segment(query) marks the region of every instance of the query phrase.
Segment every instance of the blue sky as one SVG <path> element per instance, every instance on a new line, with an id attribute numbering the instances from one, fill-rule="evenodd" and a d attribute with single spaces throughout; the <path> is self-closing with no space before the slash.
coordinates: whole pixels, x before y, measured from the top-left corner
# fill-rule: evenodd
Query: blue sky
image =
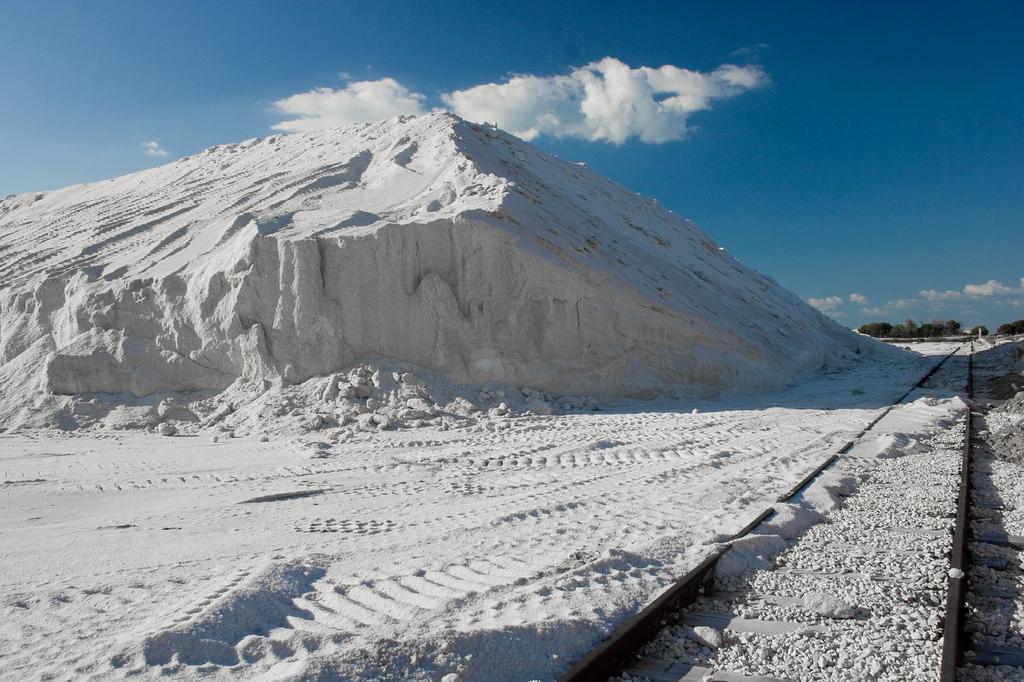
<path id="1" fill-rule="evenodd" d="M 537 76 L 517 84 L 540 88 L 541 94 L 572 87 L 603 72 L 583 68 L 607 57 L 647 84 L 659 76 L 640 67 L 672 66 L 700 75 L 697 82 L 658 94 L 658 102 L 680 95 L 686 101 L 677 112 L 617 133 L 595 126 L 590 118 L 536 133 L 535 144 L 572 161 L 576 159 L 698 222 L 736 256 L 851 325 L 874 319 L 955 317 L 968 324 L 1024 318 L 1024 6 L 1019 3 L 0 2 L 0 195 L 92 181 L 155 165 L 214 144 L 269 134 L 275 124 L 312 115 L 284 112 L 275 102 L 328 87 L 345 99 L 355 83 L 393 83 L 388 95 L 421 108 L 452 107 L 455 92 L 476 93 L 465 111 L 487 111 L 494 92 L 513 92 L 507 82 L 512 73 Z M 762 80 L 737 83 L 719 77 L 724 64 L 733 64 Z M 536 112 L 496 111 L 506 128 Z M 689 101 L 695 87 L 708 96 L 696 105 Z M 300 100 L 296 107 L 331 105 Z M 486 83 L 506 88 L 471 90 Z"/>

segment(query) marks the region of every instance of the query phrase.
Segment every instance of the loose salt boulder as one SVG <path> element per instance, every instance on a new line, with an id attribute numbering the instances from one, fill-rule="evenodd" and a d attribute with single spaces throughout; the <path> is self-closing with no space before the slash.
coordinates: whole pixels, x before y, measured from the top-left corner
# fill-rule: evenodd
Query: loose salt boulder
<path id="1" fill-rule="evenodd" d="M 538 415 L 549 415 L 553 414 L 553 408 L 549 403 L 541 399 L 533 398 L 525 402 L 525 408 L 530 411 Z"/>
<path id="2" fill-rule="evenodd" d="M 173 436 L 178 433 L 178 429 L 172 424 L 164 422 L 160 425 L 159 430 L 160 435 L 165 436 Z"/>
<path id="3" fill-rule="evenodd" d="M 438 412 L 432 403 L 422 398 L 411 398 L 406 401 L 407 407 L 423 416 L 427 416 L 432 417 Z"/>
<path id="4" fill-rule="evenodd" d="M 193 422 L 198 420 L 195 414 L 187 408 L 178 404 L 171 400 L 166 399 L 161 401 L 157 407 L 157 413 L 161 420 L 168 420 Z"/>
<path id="5" fill-rule="evenodd" d="M 160 417 L 164 418 L 173 410 L 175 406 L 173 402 L 167 399 L 163 399 L 158 405 L 157 408 L 157 412 Z"/>
<path id="6" fill-rule="evenodd" d="M 804 594 L 803 605 L 806 610 L 825 617 L 837 619 L 845 619 L 854 618 L 857 612 L 854 606 L 833 595 L 817 592 L 810 592 Z"/>
<path id="7" fill-rule="evenodd" d="M 328 379 L 321 395 L 321 400 L 324 402 L 329 402 L 335 400 L 338 395 L 340 382 L 338 375 L 331 375 Z"/>
<path id="8" fill-rule="evenodd" d="M 698 643 L 711 649 L 718 649 L 722 643 L 722 634 L 719 630 L 706 626 L 696 626 L 693 628 L 694 640 Z"/>
<path id="9" fill-rule="evenodd" d="M 773 506 L 775 513 L 760 524 L 754 532 L 758 534 L 779 536 L 784 539 L 792 539 L 797 537 L 809 528 L 823 520 L 822 515 L 813 509 L 809 509 L 806 505 L 778 503 Z"/>
<path id="10" fill-rule="evenodd" d="M 468 416 L 480 411 L 480 408 L 474 403 L 460 396 L 455 398 L 447 407 L 447 409 L 455 414 L 462 416 Z"/>
<path id="11" fill-rule="evenodd" d="M 376 430 L 375 414 L 368 412 L 361 414 L 357 417 L 356 422 L 357 426 L 362 430 Z"/>
<path id="12" fill-rule="evenodd" d="M 774 557 L 787 548 L 786 540 L 774 535 L 755 535 L 746 536 L 730 542 L 730 548 L 715 565 L 715 576 L 724 582 L 734 580 L 751 571 L 769 568 Z"/>
<path id="13" fill-rule="evenodd" d="M 418 377 L 413 373 L 409 372 L 401 375 L 401 380 L 403 384 L 408 385 L 414 385 L 418 383 Z"/>
<path id="14" fill-rule="evenodd" d="M 827 512 L 842 506 L 843 498 L 850 495 L 857 488 L 858 482 L 856 477 L 829 471 L 823 474 L 804 492 L 803 497 L 804 503 L 819 512 Z"/>
<path id="15" fill-rule="evenodd" d="M 424 416 L 421 411 L 406 407 L 398 411 L 397 416 L 400 419 L 406 422 L 413 422 L 419 420 Z"/>

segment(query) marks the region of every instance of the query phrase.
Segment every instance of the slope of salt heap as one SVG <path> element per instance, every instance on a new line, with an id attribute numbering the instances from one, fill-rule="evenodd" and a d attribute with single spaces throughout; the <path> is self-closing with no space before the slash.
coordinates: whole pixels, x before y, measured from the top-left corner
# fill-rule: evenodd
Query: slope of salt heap
<path id="1" fill-rule="evenodd" d="M 879 345 L 841 328 L 774 282 L 731 258 L 694 224 L 578 165 L 563 162 L 504 132 L 440 113 L 307 134 L 277 136 L 218 146 L 154 169 L 96 183 L 0 200 L 0 382 L 4 401 L 0 415 L 9 417 L 26 406 L 26 397 L 64 410 L 54 424 L 75 425 L 74 410 L 53 396 L 106 395 L 105 402 L 133 402 L 144 396 L 208 397 L 222 390 L 305 383 L 373 357 L 389 358 L 434 371 L 452 383 L 525 385 L 557 396 L 648 397 L 671 390 L 700 396 L 777 387 L 803 372 L 841 365 L 864 352 L 884 352 Z"/>

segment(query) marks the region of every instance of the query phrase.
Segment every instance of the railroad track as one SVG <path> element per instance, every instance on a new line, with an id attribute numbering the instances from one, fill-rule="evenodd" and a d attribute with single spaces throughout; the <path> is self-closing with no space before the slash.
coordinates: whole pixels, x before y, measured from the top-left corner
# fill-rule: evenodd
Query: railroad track
<path id="1" fill-rule="evenodd" d="M 970 355 L 968 365 L 967 392 L 969 400 L 966 421 L 956 514 L 951 554 L 943 636 L 943 645 L 940 672 L 940 682 L 956 682 L 958 669 L 963 663 L 965 643 L 963 618 L 967 585 L 968 541 L 972 477 L 971 476 L 973 429 L 973 357 Z"/>
<path id="2" fill-rule="evenodd" d="M 734 544 L 727 544 L 717 549 L 559 678 L 564 682 L 603 680 L 620 675 L 668 681 L 673 680 L 766 680 L 782 678 L 725 672 L 696 664 L 678 651 L 669 651 L 663 656 L 637 656 L 642 651 L 649 651 L 673 623 L 681 624 L 690 635 L 702 627 L 709 631 L 727 630 L 737 633 L 742 641 L 795 633 L 801 636 L 808 630 L 781 619 L 745 618 L 735 614 L 736 608 L 694 614 L 683 611 L 696 602 L 734 607 L 739 603 L 733 595 L 715 591 L 715 572 Z M 937 363 L 907 391 L 878 415 L 851 440 L 829 457 L 778 499 L 778 504 L 766 509 L 729 540 L 734 541 L 748 537 L 762 524 L 771 519 L 789 502 L 795 500 L 820 476 L 846 454 L 893 409 L 924 384 L 951 358 L 961 350 L 962 345 Z M 944 478 L 922 483 L 917 505 L 926 510 L 936 505 L 943 506 L 942 489 L 951 494 L 955 489 L 957 461 L 951 460 Z M 906 544 L 939 561 L 944 565 L 948 530 L 935 531 L 924 529 L 918 537 L 911 533 Z M 800 607 L 792 597 L 759 595 L 757 604 L 770 613 Z M 954 615 L 946 618 L 946 628 L 962 634 L 959 616 L 963 611 L 965 580 L 962 576 L 955 583 L 959 591 Z M 930 585 L 927 599 L 932 599 L 934 609 L 939 610 L 944 585 Z M 876 677 L 880 670 L 850 670 L 855 679 Z M 794 569 L 795 580 L 812 579 L 814 571 L 801 573 Z M 969 459 L 970 436 L 968 432 L 963 458 L 964 463 Z M 898 587 L 897 592 L 903 589 L 900 576 L 886 576 Z M 966 527 L 966 511 L 963 520 L 957 517 L 957 528 Z M 880 551 L 875 547 L 861 547 L 865 552 Z M 962 637 L 948 646 L 961 647 Z M 836 543 L 825 542 L 823 552 Z M 894 546 L 891 551 L 898 554 L 903 550 Z M 661 648 L 673 649 L 671 642 Z M 964 505 L 962 492 L 958 503 Z M 958 664 L 962 655 L 952 659 Z M 939 514 L 949 516 L 947 509 Z M 960 574 L 950 569 L 951 576 Z M 963 571 L 962 563 L 955 568 Z M 951 589 L 955 579 L 950 577 Z"/>
<path id="3" fill-rule="evenodd" d="M 956 521 L 951 554 L 940 676 L 941 682 L 955 682 L 959 679 L 1024 679 L 1024 648 L 994 644 L 987 641 L 985 623 L 976 623 L 972 633 L 968 631 L 972 615 L 1013 614 L 1022 599 L 1019 586 L 1008 589 L 1004 586 L 1019 584 L 1019 553 L 1024 551 L 1024 537 L 1007 534 L 1004 529 L 997 531 L 983 529 L 1007 509 L 999 495 L 975 490 L 979 480 L 991 475 L 991 468 L 986 472 L 985 459 L 992 456 L 991 451 L 976 452 L 977 438 L 973 400 L 973 361 L 968 365 L 968 391 L 972 404 L 968 413 L 960 474 Z M 965 675 L 964 666 L 988 669 L 987 673 L 974 670 Z M 997 635 L 1008 636 L 1010 628 L 1004 623 Z"/>

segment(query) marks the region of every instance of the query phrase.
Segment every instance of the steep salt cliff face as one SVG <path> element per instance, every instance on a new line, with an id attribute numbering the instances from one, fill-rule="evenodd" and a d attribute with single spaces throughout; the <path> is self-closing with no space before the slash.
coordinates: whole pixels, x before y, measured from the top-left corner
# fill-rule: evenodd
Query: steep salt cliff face
<path id="1" fill-rule="evenodd" d="M 0 201 L 0 368 L 6 413 L 42 395 L 114 394 L 129 398 L 167 393 L 210 395 L 239 381 L 301 383 L 372 357 L 389 357 L 433 370 L 455 383 L 499 382 L 536 388 L 554 395 L 650 396 L 669 390 L 704 396 L 737 390 L 768 389 L 807 371 L 840 363 L 876 345 L 842 329 L 775 283 L 728 256 L 696 225 L 578 165 L 565 163 L 508 134 L 443 113 L 309 134 L 278 136 L 219 146 L 161 167 L 110 180 Z"/>

